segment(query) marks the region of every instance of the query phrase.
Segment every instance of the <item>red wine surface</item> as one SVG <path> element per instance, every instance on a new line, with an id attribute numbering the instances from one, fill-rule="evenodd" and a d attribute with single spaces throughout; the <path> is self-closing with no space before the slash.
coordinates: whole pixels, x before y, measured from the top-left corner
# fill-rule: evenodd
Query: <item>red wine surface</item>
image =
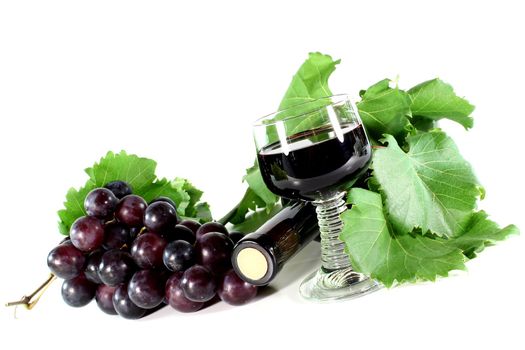
<path id="1" fill-rule="evenodd" d="M 332 128 L 323 128 L 311 130 L 294 135 L 288 138 L 288 143 L 284 145 L 278 142 L 269 145 L 260 150 L 258 158 L 262 176 L 267 186 L 272 192 L 281 196 L 294 199 L 312 200 L 327 199 L 356 179 L 367 169 L 371 158 L 371 149 L 362 124 L 342 125 L 340 132 L 336 133 Z"/>

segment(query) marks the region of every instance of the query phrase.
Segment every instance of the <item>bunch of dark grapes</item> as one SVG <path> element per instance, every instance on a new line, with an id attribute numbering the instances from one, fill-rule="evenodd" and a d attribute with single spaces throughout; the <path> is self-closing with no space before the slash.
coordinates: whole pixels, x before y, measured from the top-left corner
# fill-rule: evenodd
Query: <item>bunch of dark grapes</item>
<path id="1" fill-rule="evenodd" d="M 122 181 L 114 181 L 101 188 L 94 189 L 86 196 L 84 205 L 87 216 L 79 218 L 72 224 L 69 237 L 49 253 L 47 263 L 53 273 L 64 280 L 62 287 L 62 297 L 67 304 L 76 307 L 86 306 L 93 298 L 101 310 L 108 314 L 118 314 L 124 318 L 137 319 L 167 303 L 180 312 L 192 312 L 197 311 L 218 298 L 232 305 L 241 305 L 253 299 L 257 293 L 257 287 L 241 280 L 231 268 L 231 255 L 234 245 L 243 235 L 236 232 L 229 233 L 224 226 L 216 222 L 201 224 L 191 220 L 180 220 L 176 211 L 176 205 L 170 198 L 160 197 L 148 203 L 141 197 L 133 194 L 130 186 Z"/>

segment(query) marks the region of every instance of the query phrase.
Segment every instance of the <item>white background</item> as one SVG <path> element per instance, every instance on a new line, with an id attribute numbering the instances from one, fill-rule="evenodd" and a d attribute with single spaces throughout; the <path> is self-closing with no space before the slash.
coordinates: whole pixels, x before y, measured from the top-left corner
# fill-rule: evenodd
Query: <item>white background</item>
<path id="1" fill-rule="evenodd" d="M 402 89 L 437 76 L 452 84 L 458 92 L 475 104 L 475 128 L 468 133 L 455 124 L 443 123 L 488 190 L 486 198 L 481 204 L 500 225 L 515 223 L 524 228 L 523 197 L 523 93 L 524 89 L 523 14 L 515 1 L 474 2 L 332 1 L 169 1 L 2 1 L 0 4 L 0 213 L 2 221 L 0 302 L 16 299 L 31 290 L 47 276 L 46 254 L 61 237 L 56 230 L 57 215 L 68 187 L 82 185 L 87 177 L 82 171 L 110 150 L 124 150 L 158 160 L 158 176 L 186 176 L 203 190 L 217 218 L 237 202 L 244 191 L 241 177 L 254 158 L 250 122 L 276 108 L 293 74 L 311 51 L 322 51 L 342 60 L 331 80 L 332 92 L 354 94 L 381 79 L 398 77 Z M 137 348 L 323 348 L 378 348 L 429 349 L 498 347 L 504 349 L 524 349 L 524 238 L 517 236 L 489 249 L 468 264 L 469 270 L 439 281 L 381 291 L 357 300 L 325 305 L 307 303 L 297 295 L 299 280 L 317 265 L 317 246 L 312 245 L 292 262 L 274 284 L 275 292 L 241 308 L 220 303 L 190 316 L 165 308 L 151 317 L 134 322 L 102 314 L 94 303 L 82 309 L 70 308 L 61 301 L 60 283 L 55 283 L 32 312 L 20 310 L 15 321 L 11 310 L 1 307 L 0 348 L 24 347 L 84 349 L 100 347 Z"/>

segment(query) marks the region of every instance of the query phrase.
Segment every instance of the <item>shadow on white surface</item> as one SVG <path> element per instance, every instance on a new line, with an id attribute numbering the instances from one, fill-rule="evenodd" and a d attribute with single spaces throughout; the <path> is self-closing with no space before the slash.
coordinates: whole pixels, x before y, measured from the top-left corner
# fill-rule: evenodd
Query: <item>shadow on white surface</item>
<path id="1" fill-rule="evenodd" d="M 299 294 L 299 286 L 303 279 L 309 274 L 319 268 L 321 263 L 320 248 L 320 244 L 314 241 L 308 245 L 285 265 L 283 269 L 271 284 L 275 288 L 286 295 L 290 299 L 296 302 L 305 302 Z"/>

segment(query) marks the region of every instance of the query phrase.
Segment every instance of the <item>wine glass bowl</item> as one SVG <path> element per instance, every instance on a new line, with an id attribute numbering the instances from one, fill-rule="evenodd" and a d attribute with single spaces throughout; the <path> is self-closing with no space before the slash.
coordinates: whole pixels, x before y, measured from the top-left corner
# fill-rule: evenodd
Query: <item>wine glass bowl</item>
<path id="1" fill-rule="evenodd" d="M 254 125 L 254 136 L 261 175 L 266 185 L 273 193 L 283 197 L 298 200 L 311 201 L 315 205 L 321 234 L 321 247 L 322 267 L 308 277 L 302 284 L 300 290 L 304 298 L 321 301 L 348 298 L 362 295 L 375 290 L 379 287 L 378 283 L 352 269 L 349 258 L 344 251 L 344 243 L 338 239 L 344 225 L 339 216 L 346 208 L 344 194 L 367 169 L 370 162 L 372 153 L 370 144 L 356 108 L 347 95 L 336 95 L 311 101 L 271 114 L 256 121 Z"/>

